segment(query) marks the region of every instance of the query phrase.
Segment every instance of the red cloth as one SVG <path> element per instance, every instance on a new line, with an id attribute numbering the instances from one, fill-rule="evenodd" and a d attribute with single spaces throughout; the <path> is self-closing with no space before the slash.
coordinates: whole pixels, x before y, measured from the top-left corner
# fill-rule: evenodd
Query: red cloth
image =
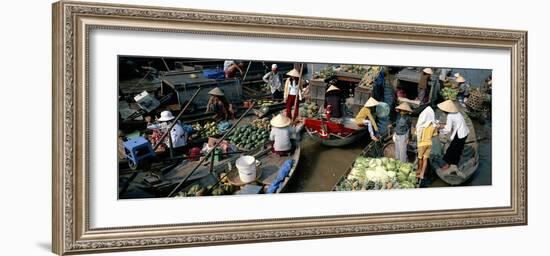
<path id="1" fill-rule="evenodd" d="M 294 119 L 298 117 L 299 111 L 299 107 L 297 106 L 295 107 L 293 116 L 291 116 L 292 106 L 293 108 L 295 103 L 296 97 L 296 95 L 288 95 L 288 97 L 286 103 L 286 116 L 292 119 Z"/>

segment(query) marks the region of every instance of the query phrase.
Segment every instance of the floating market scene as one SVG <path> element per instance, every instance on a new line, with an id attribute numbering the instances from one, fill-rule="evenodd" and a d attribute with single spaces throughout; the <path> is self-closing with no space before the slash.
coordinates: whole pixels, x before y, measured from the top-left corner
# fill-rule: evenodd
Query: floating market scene
<path id="1" fill-rule="evenodd" d="M 446 187 L 492 185 L 491 110 L 492 70 L 461 67 L 420 67 L 384 66 L 367 64 L 307 63 L 261 60 L 236 60 L 133 56 L 118 56 L 118 199 L 125 199 L 317 192 L 345 193 L 350 191 L 441 188 Z"/>

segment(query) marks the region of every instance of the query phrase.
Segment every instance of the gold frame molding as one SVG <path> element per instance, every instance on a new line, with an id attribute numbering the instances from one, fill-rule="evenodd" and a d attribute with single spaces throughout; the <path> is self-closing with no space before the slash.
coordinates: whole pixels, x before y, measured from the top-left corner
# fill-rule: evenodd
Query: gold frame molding
<path id="1" fill-rule="evenodd" d="M 222 12 L 216 11 L 62 1 L 53 4 L 53 109 L 52 160 L 53 176 L 53 251 L 60 255 L 77 253 L 208 245 L 363 235 L 489 227 L 527 224 L 527 31 L 519 31 L 351 20 L 249 13 Z M 177 32 L 302 39 L 329 40 L 483 48 L 504 49 L 511 51 L 511 163 L 511 205 L 507 207 L 352 215 L 219 222 L 211 223 L 93 229 L 89 228 L 87 181 L 89 160 L 88 156 L 88 34 L 95 29 L 134 30 L 164 32 Z"/>

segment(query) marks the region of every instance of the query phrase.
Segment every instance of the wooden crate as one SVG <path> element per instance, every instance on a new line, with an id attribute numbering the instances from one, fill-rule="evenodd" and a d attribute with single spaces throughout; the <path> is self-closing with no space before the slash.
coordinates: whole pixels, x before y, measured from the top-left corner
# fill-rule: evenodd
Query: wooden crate
<path id="1" fill-rule="evenodd" d="M 359 105 L 363 106 L 371 96 L 372 94 L 372 90 L 370 89 L 365 88 L 361 87 L 356 87 L 354 93 L 354 97 L 353 104 L 355 105 Z"/>
<path id="2" fill-rule="evenodd" d="M 310 85 L 309 93 L 311 98 L 314 99 L 323 99 L 325 98 L 325 94 L 327 87 L 327 83 L 323 82 L 325 81 L 321 79 L 315 79 L 310 81 Z"/>

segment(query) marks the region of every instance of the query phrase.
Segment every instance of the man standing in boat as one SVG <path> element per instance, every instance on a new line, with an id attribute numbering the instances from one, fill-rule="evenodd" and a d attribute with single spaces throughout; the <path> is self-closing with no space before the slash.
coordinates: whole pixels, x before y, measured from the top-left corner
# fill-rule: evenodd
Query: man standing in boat
<path id="1" fill-rule="evenodd" d="M 373 108 L 379 105 L 378 101 L 371 97 L 370 97 L 363 107 L 359 112 L 355 118 L 355 121 L 358 126 L 362 127 L 367 126 L 370 135 L 372 140 L 377 141 L 379 140 L 379 130 L 376 122 L 371 112 L 371 108 Z"/>
<path id="2" fill-rule="evenodd" d="M 267 73 L 263 76 L 263 80 L 269 87 L 271 91 L 272 97 L 272 99 L 277 100 L 283 99 L 283 87 L 282 89 L 283 81 L 282 74 L 278 72 L 278 68 L 277 64 L 272 64 L 271 71 Z"/>
<path id="3" fill-rule="evenodd" d="M 469 133 L 469 129 L 463 117 L 458 108 L 452 100 L 447 100 L 437 105 L 439 109 L 447 113 L 446 124 L 442 127 L 441 134 L 450 134 L 451 143 L 444 155 L 442 159 L 446 162 L 442 167 L 443 170 L 447 170 L 451 165 L 456 165 L 458 168 L 459 161 L 462 155 L 467 137 Z"/>
<path id="4" fill-rule="evenodd" d="M 295 68 L 286 74 L 290 77 L 285 81 L 284 92 L 284 100 L 286 104 L 286 116 L 294 120 L 298 117 L 299 113 L 299 109 L 298 107 L 299 103 L 302 99 L 302 84 L 299 82 L 301 74 Z M 294 111 L 291 109 L 294 108 Z"/>
<path id="5" fill-rule="evenodd" d="M 428 85 L 430 78 L 434 71 L 430 68 L 424 68 L 422 71 L 418 84 L 418 99 L 421 103 L 425 103 L 426 93 L 428 89 Z"/>

